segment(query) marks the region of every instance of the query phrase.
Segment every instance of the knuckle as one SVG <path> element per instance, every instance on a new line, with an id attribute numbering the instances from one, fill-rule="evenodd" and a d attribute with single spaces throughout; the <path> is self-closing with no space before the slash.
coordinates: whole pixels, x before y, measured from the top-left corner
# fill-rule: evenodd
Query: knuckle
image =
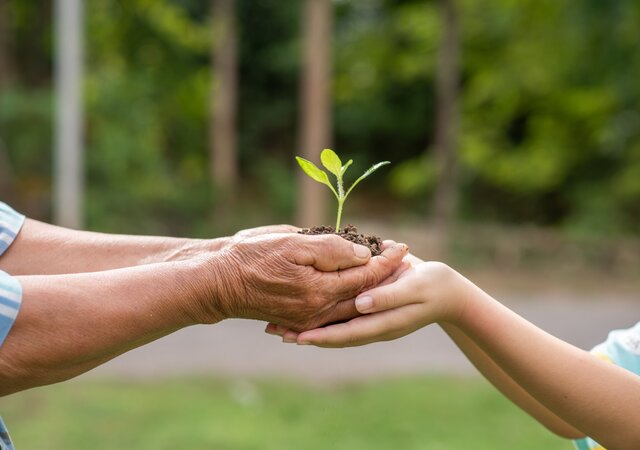
<path id="1" fill-rule="evenodd" d="M 394 272 L 401 262 L 401 258 L 394 254 L 394 256 L 385 256 L 380 259 L 380 267 L 381 271 L 384 271 L 390 273 Z"/>
<path id="2" fill-rule="evenodd" d="M 333 234 L 326 234 L 328 235 L 323 235 L 321 236 L 323 245 L 327 247 L 336 248 L 337 248 L 344 245 L 347 241 L 346 241 L 341 237 L 337 235 Z"/>
<path id="3" fill-rule="evenodd" d="M 360 283 L 359 287 L 363 290 L 376 285 L 380 283 L 386 278 L 387 274 L 382 272 L 378 269 L 370 268 L 366 268 L 363 272 Z"/>
<path id="4" fill-rule="evenodd" d="M 442 262 L 438 261 L 431 261 L 424 263 L 429 269 L 440 274 L 447 273 L 450 269 L 450 267 L 446 264 Z"/>
<path id="5" fill-rule="evenodd" d="M 339 236 L 335 234 L 325 234 L 320 236 L 322 237 L 325 242 L 332 244 L 339 243 L 344 239 Z"/>
<path id="6" fill-rule="evenodd" d="M 425 281 L 429 284 L 441 282 L 443 280 L 444 280 L 453 273 L 453 269 L 445 263 L 437 261 L 431 261 L 423 263 L 418 267 L 420 271 L 424 276 Z"/>

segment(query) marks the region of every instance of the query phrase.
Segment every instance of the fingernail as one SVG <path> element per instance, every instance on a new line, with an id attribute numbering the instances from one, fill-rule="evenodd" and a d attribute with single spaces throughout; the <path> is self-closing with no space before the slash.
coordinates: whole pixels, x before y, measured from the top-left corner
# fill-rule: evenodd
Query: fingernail
<path id="1" fill-rule="evenodd" d="M 297 339 L 289 337 L 286 336 L 282 338 L 282 342 L 285 343 L 295 343 Z"/>
<path id="2" fill-rule="evenodd" d="M 310 342 L 306 341 L 299 341 L 298 340 L 297 345 L 310 345 Z"/>
<path id="3" fill-rule="evenodd" d="M 371 309 L 373 305 L 373 301 L 372 297 L 368 296 L 361 296 L 363 297 L 358 297 L 355 302 L 356 307 L 359 312 L 365 312 Z"/>
<path id="4" fill-rule="evenodd" d="M 367 258 L 371 254 L 370 250 L 366 247 L 361 245 L 354 244 L 354 249 L 355 255 L 359 258 Z"/>

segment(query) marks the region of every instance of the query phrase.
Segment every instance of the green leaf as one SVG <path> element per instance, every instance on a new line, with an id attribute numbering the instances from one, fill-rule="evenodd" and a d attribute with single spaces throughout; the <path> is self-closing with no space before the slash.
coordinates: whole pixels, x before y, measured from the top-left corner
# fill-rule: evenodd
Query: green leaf
<path id="1" fill-rule="evenodd" d="M 384 161 L 376 164 L 375 164 L 371 167 L 360 177 L 354 182 L 347 192 L 345 196 L 345 200 L 358 183 L 367 177 L 380 168 L 386 165 L 390 164 L 390 161 Z"/>
<path id="2" fill-rule="evenodd" d="M 309 177 L 318 182 L 327 185 L 332 191 L 337 198 L 338 196 L 334 188 L 331 184 L 329 180 L 328 175 L 324 171 L 320 169 L 312 162 L 300 157 L 296 156 L 296 160 L 302 169 Z"/>
<path id="3" fill-rule="evenodd" d="M 351 158 L 341 169 L 341 174 L 344 175 L 344 174 L 348 168 L 353 162 L 353 161 Z"/>
<path id="4" fill-rule="evenodd" d="M 323 165 L 333 174 L 337 177 L 341 177 L 342 162 L 338 156 L 333 150 L 329 149 L 324 149 L 321 153 L 320 158 Z"/>

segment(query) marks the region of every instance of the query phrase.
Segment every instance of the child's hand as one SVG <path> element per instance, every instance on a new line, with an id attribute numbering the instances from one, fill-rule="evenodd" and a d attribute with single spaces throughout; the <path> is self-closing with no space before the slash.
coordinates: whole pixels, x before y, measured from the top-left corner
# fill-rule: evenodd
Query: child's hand
<path id="1" fill-rule="evenodd" d="M 464 279 L 447 265 L 436 262 L 423 262 L 410 254 L 406 259 L 408 265 L 377 287 L 359 295 L 356 301 L 357 310 L 364 315 L 347 322 L 307 331 L 298 334 L 269 325 L 266 332 L 282 335 L 285 342 L 296 342 L 302 345 L 308 344 L 323 347 L 343 347 L 363 345 L 373 342 L 397 339 L 431 323 L 455 320 L 462 308 L 461 296 L 455 295 L 455 288 Z"/>

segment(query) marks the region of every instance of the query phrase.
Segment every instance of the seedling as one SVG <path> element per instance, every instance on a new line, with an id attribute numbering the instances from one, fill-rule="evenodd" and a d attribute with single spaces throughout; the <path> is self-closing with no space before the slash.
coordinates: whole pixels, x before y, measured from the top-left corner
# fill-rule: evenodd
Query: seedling
<path id="1" fill-rule="evenodd" d="M 370 175 L 381 167 L 390 163 L 389 161 L 385 161 L 375 164 L 371 167 L 351 185 L 351 186 L 345 193 L 343 178 L 346 171 L 353 162 L 351 159 L 344 165 L 336 153 L 330 149 L 324 149 L 321 153 L 320 158 L 324 167 L 336 177 L 337 183 L 337 191 L 332 184 L 326 172 L 319 168 L 313 163 L 303 158 L 296 156 L 296 160 L 304 172 L 312 179 L 329 187 L 338 201 L 337 219 L 335 229 L 337 233 L 340 230 L 341 218 L 344 203 L 349 195 L 355 187 L 361 181 Z"/>

